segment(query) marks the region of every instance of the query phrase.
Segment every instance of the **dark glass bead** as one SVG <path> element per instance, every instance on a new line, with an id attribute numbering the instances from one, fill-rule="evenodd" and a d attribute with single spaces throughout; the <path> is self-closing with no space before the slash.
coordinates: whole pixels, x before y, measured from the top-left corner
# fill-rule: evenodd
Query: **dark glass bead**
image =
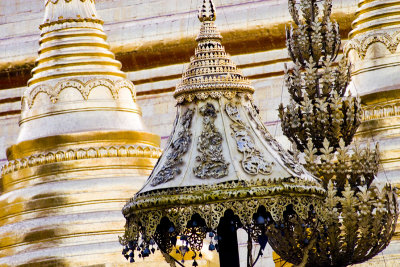
<path id="1" fill-rule="evenodd" d="M 258 225 L 259 224 L 264 224 L 265 222 L 265 218 L 264 217 L 260 215 L 261 216 L 258 216 L 256 221 Z"/>

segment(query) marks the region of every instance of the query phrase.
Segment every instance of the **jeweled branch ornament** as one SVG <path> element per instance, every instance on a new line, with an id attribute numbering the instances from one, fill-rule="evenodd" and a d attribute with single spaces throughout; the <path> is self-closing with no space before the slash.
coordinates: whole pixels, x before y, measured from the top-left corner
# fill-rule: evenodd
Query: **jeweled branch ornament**
<path id="1" fill-rule="evenodd" d="M 325 137 L 334 149 L 338 147 L 340 138 L 344 140 L 345 145 L 349 145 L 361 121 L 361 110 L 359 100 L 353 97 L 344 97 L 350 78 L 349 66 L 343 60 L 338 63 L 336 59 L 340 49 L 341 42 L 338 23 L 331 22 L 330 18 L 332 7 L 332 1 L 300 0 L 289 0 L 289 9 L 296 26 L 287 29 L 287 46 L 290 56 L 294 63 L 294 67 L 290 69 L 285 69 L 285 79 L 291 98 L 290 103 L 285 109 L 282 104 L 279 109 L 284 133 L 297 147 L 302 153 L 307 147 L 309 138 L 318 147 L 322 147 Z"/>
<path id="2" fill-rule="evenodd" d="M 215 8 L 212 0 L 203 0 L 198 19 L 202 22 L 200 33 L 197 38 L 198 45 L 188 67 L 176 89 L 174 95 L 178 103 L 177 117 L 168 145 L 144 187 L 123 207 L 123 213 L 127 221 L 125 234 L 121 241 L 124 246 L 123 255 L 132 262 L 139 257 L 148 257 L 155 243 L 171 263 L 169 253 L 177 251 L 183 255 L 190 251 L 194 256 L 193 267 L 198 265 L 196 258 L 200 255 L 204 239 L 212 238 L 208 249 L 218 250 L 222 267 L 226 266 L 233 267 L 239 266 L 239 258 L 236 234 L 238 228 L 246 229 L 249 237 L 249 251 L 254 240 L 264 248 L 268 241 L 277 251 L 291 253 L 285 249 L 296 247 L 297 255 L 306 248 L 313 236 L 326 192 L 322 187 L 319 180 L 313 176 L 294 160 L 267 131 L 260 118 L 252 101 L 254 89 L 232 61 L 221 44 L 222 37 L 214 25 L 216 17 Z M 248 266 L 254 266 L 253 258 L 249 257 Z M 184 245 L 177 247 L 177 240 Z"/>
<path id="3" fill-rule="evenodd" d="M 349 67 L 344 60 L 337 64 L 336 58 L 341 44 L 338 25 L 330 20 L 332 1 L 300 0 L 302 1 L 289 0 L 289 9 L 296 26 L 287 31 L 287 47 L 295 66 L 285 71 L 285 79 L 291 98 L 290 104 L 286 107 L 281 106 L 279 111 L 284 133 L 302 153 L 306 168 L 317 176 L 322 178 L 323 184 L 328 193 L 325 203 L 323 222 L 318 229 L 313 245 L 303 258 L 294 254 L 280 255 L 287 261 L 308 266 L 344 266 L 367 261 L 383 250 L 389 243 L 394 233 L 398 212 L 395 189 L 389 184 L 379 186 L 375 181 L 379 164 L 378 149 L 371 149 L 368 144 L 363 148 L 356 144 L 349 148 L 361 120 L 361 102 L 355 97 L 345 95 L 347 86 L 350 80 Z"/>

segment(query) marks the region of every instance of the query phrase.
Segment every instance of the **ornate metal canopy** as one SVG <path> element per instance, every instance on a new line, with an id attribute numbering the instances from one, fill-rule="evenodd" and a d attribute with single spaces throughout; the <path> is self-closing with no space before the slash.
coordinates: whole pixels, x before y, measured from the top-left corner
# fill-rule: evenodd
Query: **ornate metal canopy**
<path id="1" fill-rule="evenodd" d="M 338 24 L 330 21 L 332 1 L 302 0 L 289 0 L 289 10 L 296 25 L 287 31 L 287 44 L 290 55 L 295 64 L 292 68 L 286 70 L 285 77 L 292 103 L 285 107 L 281 105 L 280 110 L 283 132 L 297 147 L 302 152 L 306 168 L 317 176 L 322 178 L 324 187 L 328 192 L 322 218 L 324 222 L 320 225 L 306 257 L 293 253 L 280 255 L 283 259 L 296 264 L 302 263 L 307 266 L 345 266 L 366 261 L 381 252 L 389 243 L 394 233 L 398 214 L 398 209 L 395 190 L 390 184 L 379 186 L 375 180 L 379 165 L 378 150 L 371 149 L 368 145 L 363 148 L 357 145 L 348 148 L 361 121 L 361 105 L 359 99 L 345 95 L 350 78 L 349 68 L 344 60 L 337 64 L 336 59 L 341 43 Z"/>
<path id="2" fill-rule="evenodd" d="M 293 156 L 283 149 L 265 128 L 252 101 L 253 87 L 237 68 L 221 44 L 221 36 L 214 24 L 216 17 L 215 9 L 212 0 L 204 0 L 199 13 L 199 19 L 202 23 L 195 53 L 174 94 L 178 102 L 177 118 L 168 145 L 145 185 L 123 208 L 123 213 L 127 221 L 125 234 L 121 241 L 124 246 L 123 254 L 132 261 L 136 253 L 145 258 L 150 253 L 149 246 L 156 243 L 163 252 L 170 253 L 179 237 L 185 241 L 186 249 L 199 253 L 207 233 L 219 242 L 223 242 L 221 227 L 222 221 L 228 220 L 234 232 L 240 227 L 245 229 L 253 239 L 265 246 L 267 240 L 279 252 L 291 253 L 287 249 L 295 247 L 300 254 L 309 244 L 325 194 L 318 180 L 294 160 Z M 210 249 L 216 248 L 213 243 Z"/>

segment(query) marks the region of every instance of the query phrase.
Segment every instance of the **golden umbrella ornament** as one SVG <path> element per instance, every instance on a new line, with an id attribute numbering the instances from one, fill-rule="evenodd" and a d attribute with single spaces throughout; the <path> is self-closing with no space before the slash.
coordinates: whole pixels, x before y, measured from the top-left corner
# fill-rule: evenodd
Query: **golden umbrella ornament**
<path id="1" fill-rule="evenodd" d="M 124 206 L 123 213 L 126 219 L 126 232 L 120 243 L 124 245 L 123 254 L 133 262 L 135 256 L 148 257 L 155 243 L 164 253 L 170 253 L 174 248 L 179 237 L 184 243 L 184 252 L 192 251 L 198 256 L 207 236 L 213 237 L 209 249 L 219 251 L 221 266 L 239 267 L 239 257 L 237 245 L 236 230 L 243 227 L 248 233 L 250 246 L 253 240 L 260 243 L 263 248 L 268 241 L 273 248 L 281 246 L 290 247 L 285 243 L 295 244 L 299 250 L 304 250 L 312 237 L 325 193 L 319 181 L 294 160 L 269 133 L 262 122 L 253 101 L 254 88 L 232 61 L 221 43 L 222 38 L 214 23 L 216 16 L 215 7 L 212 0 L 203 0 L 198 16 L 201 23 L 200 33 L 197 38 L 198 45 L 188 67 L 176 89 L 174 96 L 177 101 L 177 116 L 169 142 L 165 150 L 143 188 Z M 251 266 L 255 263 L 250 258 L 247 265 Z M 197 266 L 197 262 L 193 261 L 193 266 Z"/>

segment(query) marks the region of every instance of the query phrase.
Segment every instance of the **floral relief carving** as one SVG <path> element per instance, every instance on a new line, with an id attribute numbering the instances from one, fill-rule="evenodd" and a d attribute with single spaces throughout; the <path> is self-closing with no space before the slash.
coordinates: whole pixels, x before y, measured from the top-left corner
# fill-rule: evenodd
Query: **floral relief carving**
<path id="1" fill-rule="evenodd" d="M 237 145 L 238 150 L 243 154 L 242 166 L 245 172 L 251 175 L 263 174 L 266 175 L 271 174 L 272 170 L 272 163 L 266 162 L 262 154 L 256 147 L 254 139 L 251 135 L 248 127 L 241 118 L 237 106 L 231 103 L 226 103 L 225 110 L 227 114 L 232 121 L 231 128 L 233 132 L 232 136 L 235 138 Z"/>
<path id="2" fill-rule="evenodd" d="M 35 99 L 39 93 L 44 93 L 48 95 L 53 103 L 57 103 L 59 94 L 61 93 L 61 91 L 67 88 L 73 88 L 79 91 L 84 99 L 87 100 L 91 91 L 96 87 L 103 86 L 109 89 L 114 99 L 118 99 L 118 95 L 120 90 L 124 88 L 128 89 L 131 92 L 133 100 L 136 101 L 136 94 L 133 83 L 128 80 L 123 79 L 123 80 L 114 81 L 107 79 L 92 79 L 85 83 L 77 79 L 69 79 L 58 83 L 53 87 L 45 84 L 39 85 L 27 91 L 26 95 L 25 95 L 27 103 L 30 109 L 33 106 Z"/>
<path id="3" fill-rule="evenodd" d="M 364 35 L 360 38 L 354 38 L 349 41 L 344 47 L 344 53 L 347 57 L 351 50 L 355 50 L 362 60 L 364 59 L 367 51 L 370 46 L 375 43 L 382 43 L 387 48 L 389 52 L 393 54 L 395 53 L 400 42 L 400 31 L 397 31 L 392 34 L 389 34 L 385 32 L 379 33 L 375 33 Z"/>
<path id="4" fill-rule="evenodd" d="M 170 149 L 167 148 L 168 151 L 172 151 L 167 155 L 167 159 L 162 167 L 154 176 L 151 182 L 151 186 L 156 186 L 167 182 L 174 179 L 175 175 L 180 173 L 180 169 L 178 167 L 182 162 L 182 157 L 188 150 L 192 140 L 192 135 L 190 131 L 191 124 L 194 113 L 194 109 L 188 109 L 182 117 L 182 121 L 181 124 L 183 129 L 177 134 L 177 138 L 170 144 Z"/>
<path id="5" fill-rule="evenodd" d="M 298 175 L 299 175 L 303 174 L 305 170 L 304 169 L 298 162 L 295 162 L 293 155 L 289 154 L 281 145 L 269 132 L 266 128 L 264 124 L 263 124 L 255 106 L 254 107 L 253 103 L 251 107 L 247 107 L 250 117 L 256 124 L 258 130 L 260 131 L 264 138 L 270 146 L 273 149 L 279 153 L 280 157 L 285 165 L 285 166 L 289 168 Z"/>
<path id="6" fill-rule="evenodd" d="M 382 103 L 377 105 L 363 106 L 363 113 L 362 120 L 364 121 L 368 121 L 377 119 L 393 117 L 398 116 L 400 115 L 400 102 L 398 101 L 393 101 L 395 102 L 390 102 Z"/>
<path id="7" fill-rule="evenodd" d="M 111 157 L 139 157 L 152 158 L 156 159 L 160 157 L 162 150 L 159 148 L 143 145 L 134 145 L 130 146 L 117 146 L 93 148 L 93 147 L 85 149 L 83 148 L 58 151 L 32 155 L 24 158 L 11 161 L 1 167 L 1 176 L 23 169 L 58 162 L 64 162 L 73 160 L 88 159 Z"/>
<path id="8" fill-rule="evenodd" d="M 203 130 L 200 136 L 199 136 L 197 145 L 198 149 L 202 154 L 195 159 L 201 163 L 193 169 L 193 171 L 196 177 L 202 179 L 208 179 L 213 178 L 218 179 L 224 177 L 228 174 L 228 165 L 225 161 L 222 152 L 222 143 L 223 139 L 222 134 L 218 132 L 215 126 L 215 120 L 217 116 L 217 111 L 212 103 L 208 103 L 200 108 L 200 113 L 203 117 Z"/>

